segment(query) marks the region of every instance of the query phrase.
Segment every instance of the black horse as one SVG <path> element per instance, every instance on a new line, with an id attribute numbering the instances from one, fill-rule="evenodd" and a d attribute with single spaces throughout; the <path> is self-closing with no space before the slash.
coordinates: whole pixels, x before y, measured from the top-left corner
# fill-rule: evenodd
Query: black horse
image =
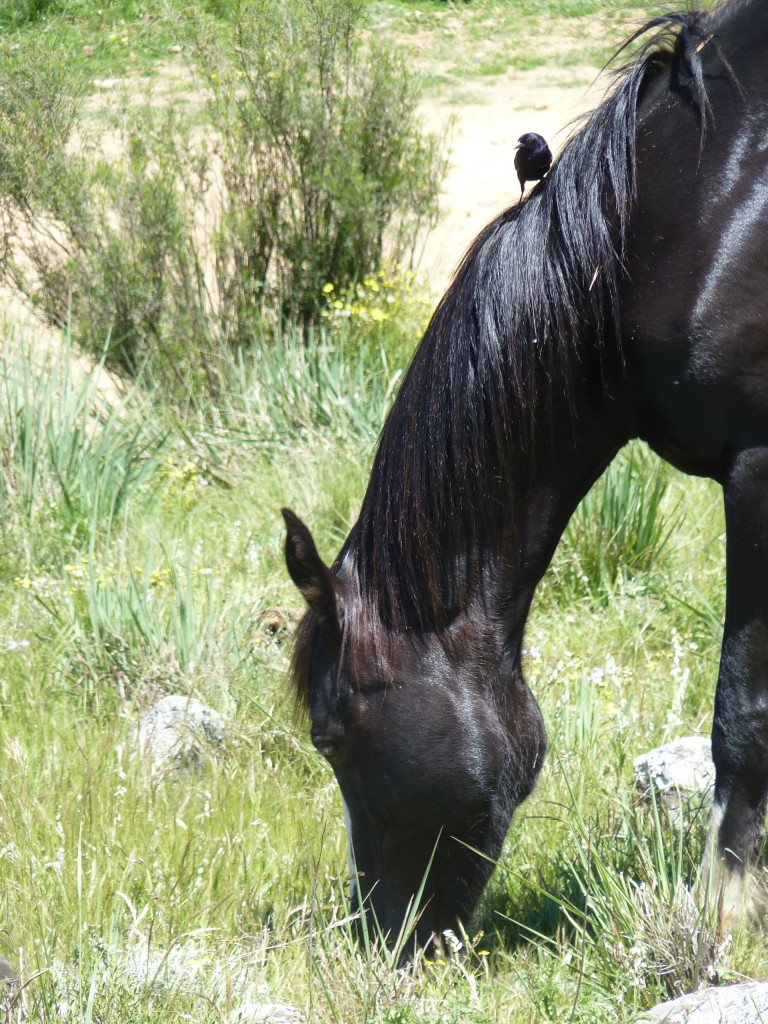
<path id="1" fill-rule="evenodd" d="M 529 198 L 500 215 L 473 243 L 424 335 L 382 433 L 359 519 L 331 569 L 320 560 L 308 529 L 286 510 L 288 571 L 310 606 L 297 635 L 293 666 L 295 689 L 310 710 L 313 742 L 332 765 L 343 795 L 357 876 L 357 898 L 373 909 L 382 930 L 395 935 L 429 865 L 416 937 L 419 943 L 469 917 L 493 868 L 514 810 L 531 791 L 546 750 L 541 714 L 521 672 L 521 642 L 533 592 L 575 507 L 627 440 L 639 437 L 683 472 L 713 477 L 723 486 L 727 526 L 727 605 L 712 738 L 717 783 L 710 850 L 725 879 L 739 880 L 762 842 L 768 781 L 768 7 L 764 0 L 736 0 L 708 13 L 673 14 L 650 22 L 644 44 Z"/>

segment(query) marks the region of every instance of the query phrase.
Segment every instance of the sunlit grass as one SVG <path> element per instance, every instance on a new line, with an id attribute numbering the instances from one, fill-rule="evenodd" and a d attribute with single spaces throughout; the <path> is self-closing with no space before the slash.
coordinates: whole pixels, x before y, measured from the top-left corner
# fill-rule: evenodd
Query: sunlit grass
<path id="1" fill-rule="evenodd" d="M 442 0 L 369 0 L 366 15 L 370 27 L 412 50 L 412 57 L 428 89 L 549 66 L 601 68 L 632 27 L 668 4 L 616 0 L 541 0 L 525 4 L 503 0 L 475 0 L 465 3 L 446 3 Z M 80 64 L 88 77 L 102 82 L 127 75 L 155 76 L 160 68 L 184 68 L 189 58 L 189 6 L 180 0 L 171 0 L 154 8 L 127 0 L 64 3 L 59 0 L 17 0 L 6 10 L 0 3 L 0 28 L 22 40 L 26 33 L 46 36 L 68 63 Z M 229 32 L 237 5 L 229 0 L 209 0 L 196 6 L 197 15 L 205 17 L 216 32 Z M 556 51 L 552 46 L 553 38 L 559 39 Z"/>
<path id="2" fill-rule="evenodd" d="M 657 743 L 710 727 L 722 603 L 724 524 L 715 485 L 680 477 L 635 450 L 597 490 L 563 543 L 537 597 L 525 641 L 525 668 L 546 720 L 551 751 L 537 790 L 516 815 L 497 873 L 463 939 L 471 952 L 463 960 L 438 959 L 405 976 L 373 947 L 355 945 L 345 899 L 347 862 L 339 796 L 331 773 L 315 754 L 286 694 L 287 634 L 299 600 L 283 572 L 280 504 L 293 504 L 314 528 L 323 557 L 332 559 L 357 513 L 380 423 L 393 393 L 393 368 L 370 351 L 347 357 L 343 348 L 319 348 L 312 359 L 288 337 L 233 368 L 226 401 L 187 412 L 183 422 L 136 392 L 111 411 L 95 398 L 91 378 L 76 384 L 66 376 L 66 353 L 43 371 L 23 345 L 3 352 L 0 445 L 6 467 L 0 584 L 0 695 L 4 734 L 0 746 L 0 906 L 5 924 L 3 951 L 31 979 L 24 999 L 46 1021 L 108 1019 L 129 1024 L 187 1014 L 196 1020 L 230 1019 L 245 1002 L 289 1002 L 313 1021 L 427 1022 L 630 1021 L 635 1010 L 703 980 L 766 975 L 765 946 L 753 935 L 721 934 L 686 896 L 701 853 L 705 821 L 686 821 L 683 832 L 637 800 L 632 781 L 632 759 Z M 132 726 L 143 711 L 166 693 L 190 693 L 215 707 L 229 721 L 229 742 L 201 773 L 156 778 L 131 755 Z M 593 552 L 611 548 L 611 569 Z"/>
<path id="3" fill-rule="evenodd" d="M 425 87 L 443 92 L 452 85 L 472 83 L 472 79 L 494 77 L 538 69 L 568 67 L 602 68 L 630 32 L 664 5 L 651 3 L 625 3 L 620 0 L 565 0 L 561 2 L 509 3 L 498 0 L 484 0 L 463 4 L 448 4 L 434 0 L 419 2 L 372 2 L 369 16 L 378 29 L 390 33 L 412 51 L 415 64 L 424 76 Z"/>
<path id="4" fill-rule="evenodd" d="M 283 570 L 281 505 L 290 505 L 310 524 L 324 559 L 332 560 L 356 518 L 379 431 L 399 381 L 411 337 L 394 338 L 373 279 L 328 306 L 357 325 L 347 337 L 334 318 L 310 346 L 291 336 L 260 343 L 229 368 L 221 398 L 174 415 L 160 396 L 135 391 L 113 406 L 100 399 L 94 377 L 75 382 L 65 352 L 44 370 L 24 345 L 5 344 L 0 369 L 0 915 L 0 952 L 22 971 L 29 1018 L 45 1021 L 233 1021 L 247 1003 L 290 1003 L 312 1023 L 465 1024 L 632 1021 L 636 1010 L 699 983 L 768 976 L 765 942 L 756 931 L 731 934 L 689 900 L 707 824 L 698 817 L 678 828 L 636 797 L 632 758 L 662 741 L 710 730 L 723 610 L 724 528 L 718 487 L 678 475 L 639 447 L 622 457 L 581 507 L 539 589 L 525 638 L 524 668 L 545 717 L 551 749 L 539 785 L 515 817 L 500 863 L 465 939 L 466 958 L 436 957 L 413 973 L 398 971 L 393 959 L 355 941 L 346 902 L 347 858 L 339 795 L 331 772 L 311 748 L 305 721 L 296 721 L 286 688 L 289 636 L 300 600 Z M 425 81 L 445 86 L 531 68 L 601 64 L 631 22 L 653 8 L 593 0 L 425 2 L 371 3 L 370 26 L 412 47 Z M 93 3 L 38 2 L 40 16 L 17 31 L 45 33 L 95 77 L 140 72 L 183 61 L 183 7 L 169 2 L 157 15 L 128 0 Z M 226 716 L 230 740 L 201 772 L 157 778 L 131 755 L 133 728 L 140 714 L 167 693 L 194 694 Z M 208 12 L 225 32 L 230 5 L 210 2 Z M 566 44 L 550 52 L 554 34 Z"/>

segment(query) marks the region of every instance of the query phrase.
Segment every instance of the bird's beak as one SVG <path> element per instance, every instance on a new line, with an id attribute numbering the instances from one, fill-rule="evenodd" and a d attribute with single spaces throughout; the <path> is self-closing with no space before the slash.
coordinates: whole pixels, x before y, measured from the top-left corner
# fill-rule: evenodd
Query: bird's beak
<path id="1" fill-rule="evenodd" d="M 514 149 L 517 150 L 523 148 L 523 144 L 519 142 L 515 145 Z"/>

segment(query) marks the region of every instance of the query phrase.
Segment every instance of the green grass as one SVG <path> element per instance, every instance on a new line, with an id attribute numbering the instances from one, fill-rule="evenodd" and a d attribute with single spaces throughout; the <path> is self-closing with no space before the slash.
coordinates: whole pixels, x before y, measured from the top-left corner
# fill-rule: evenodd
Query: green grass
<path id="1" fill-rule="evenodd" d="M 474 79 L 511 75 L 550 67 L 599 69 L 608 62 L 617 47 L 634 27 L 665 5 L 646 3 L 627 4 L 618 0 L 539 0 L 533 3 L 504 2 L 500 0 L 478 0 L 472 3 L 458 4 L 429 0 L 414 2 L 372 2 L 370 9 L 371 21 L 411 51 L 414 64 L 424 77 L 425 90 L 438 94 L 449 84 L 471 84 Z"/>
<path id="2" fill-rule="evenodd" d="M 86 74 L 101 79 L 137 72 L 151 73 L 158 64 L 179 64 L 184 58 L 177 48 L 184 46 L 188 30 L 189 5 L 179 0 L 163 2 L 140 2 L 136 0 L 106 0 L 95 3 L 90 0 L 0 0 L 0 32 L 6 32 L 6 39 L 20 43 L 27 37 L 44 38 L 68 62 L 81 65 Z M 235 5 L 224 0 L 205 0 L 195 5 L 195 12 L 211 18 L 214 24 L 228 25 Z"/>
<path id="3" fill-rule="evenodd" d="M 372 28 L 408 48 L 428 88 L 447 79 L 453 83 L 549 66 L 603 66 L 631 27 L 664 5 L 656 3 L 627 3 L 623 0 L 539 0 L 526 4 L 504 0 L 475 0 L 465 3 L 449 3 L 439 0 L 369 0 L 367 18 Z M 159 66 L 185 67 L 190 55 L 190 6 L 183 0 L 168 0 L 162 4 L 135 0 L 106 0 L 97 4 L 90 0 L 0 0 L 0 30 L 8 41 L 20 45 L 27 36 L 46 40 L 70 66 L 80 66 L 88 78 L 101 80 L 136 74 L 155 76 Z M 234 0 L 208 0 L 194 6 L 196 17 L 204 17 L 217 32 L 228 33 L 237 6 Z M 553 51 L 552 39 L 559 39 L 557 51 Z"/>
<path id="4" fill-rule="evenodd" d="M 387 958 L 353 944 L 344 901 L 346 857 L 340 802 L 332 776 L 310 747 L 305 724 L 294 722 L 285 684 L 288 649 L 280 611 L 299 603 L 283 571 L 279 504 L 290 503 L 313 525 L 323 556 L 333 557 L 356 514 L 381 419 L 392 392 L 392 369 L 371 358 L 320 347 L 314 357 L 287 339 L 233 368 L 227 401 L 189 411 L 181 422 L 136 391 L 113 412 L 96 401 L 94 379 L 72 383 L 65 352 L 43 373 L 24 345 L 6 345 L 0 378 L 0 449 L 6 469 L 0 581 L 0 686 L 3 732 L 0 747 L 0 907 L 5 927 L 2 951 L 31 979 L 25 997 L 43 1021 L 111 1019 L 119 1024 L 164 1019 L 220 1020 L 249 1000 L 290 1002 L 314 1021 L 423 1022 L 631 1021 L 635 1010 L 709 978 L 766 977 L 765 946 L 752 934 L 728 936 L 686 896 L 701 853 L 706 822 L 687 821 L 682 832 L 660 814 L 637 803 L 632 784 L 632 757 L 661 741 L 709 728 L 718 654 L 717 621 L 722 612 L 723 524 L 715 486 L 679 476 L 638 449 L 624 456 L 584 506 L 609 540 L 621 532 L 629 559 L 592 563 L 595 540 L 575 522 L 537 596 L 526 639 L 526 671 L 546 718 L 551 752 L 538 788 L 514 820 L 503 856 L 467 938 L 473 952 L 466 960 L 430 962 L 418 976 L 401 975 Z M 230 722 L 231 742 L 201 773 L 154 779 L 129 754 L 132 722 L 162 694 L 192 693 L 220 710 Z"/>
<path id="5" fill-rule="evenodd" d="M 767 979 L 766 943 L 756 931 L 728 934 L 687 896 L 700 858 L 707 822 L 687 819 L 680 828 L 637 800 L 632 779 L 632 758 L 662 741 L 710 730 L 724 599 L 724 524 L 718 487 L 674 472 L 637 444 L 622 454 L 578 510 L 537 593 L 525 640 L 525 671 L 545 717 L 551 750 L 539 784 L 513 822 L 497 871 L 469 928 L 467 958 L 426 963 L 419 974 L 398 973 L 391 958 L 353 943 L 345 898 L 347 863 L 340 800 L 331 772 L 311 748 L 306 722 L 295 720 L 286 687 L 290 623 L 299 600 L 283 569 L 281 504 L 292 506 L 311 526 L 325 560 L 335 556 L 358 512 L 377 436 L 402 370 L 378 350 L 386 335 L 322 334 L 309 349 L 289 335 L 260 343 L 227 369 L 220 397 L 173 413 L 162 394 L 136 388 L 114 405 L 102 399 L 96 376 L 75 377 L 65 341 L 46 366 L 24 339 L 7 338 L 0 359 L 0 909 L 0 952 L 23 970 L 29 1015 L 44 1022 L 235 1021 L 238 1007 L 255 1001 L 292 1003 L 314 1024 L 530 1024 L 630 1024 L 637 1010 L 706 980 Z M 466 5 L 425 2 L 370 4 L 371 21 L 396 38 L 430 41 L 423 72 L 443 84 L 531 64 L 594 62 L 604 42 L 584 40 L 584 18 L 606 22 L 605 47 L 624 30 L 619 3 L 477 0 Z M 172 55 L 182 22 L 182 5 L 41 2 L 35 18 L 10 30 L 9 8 L 0 9 L 8 41 L 41 32 L 96 74 L 150 71 Z M 139 715 L 166 693 L 193 693 L 228 719 L 231 741 L 200 773 L 154 778 L 130 754 L 132 729 Z M 547 56 L 545 43 L 557 31 L 576 41 L 563 56 Z M 225 31 L 229 6 L 211 1 L 206 10 Z M 409 340 L 390 345 L 402 362 Z M 94 58 L 81 53 L 96 38 Z"/>

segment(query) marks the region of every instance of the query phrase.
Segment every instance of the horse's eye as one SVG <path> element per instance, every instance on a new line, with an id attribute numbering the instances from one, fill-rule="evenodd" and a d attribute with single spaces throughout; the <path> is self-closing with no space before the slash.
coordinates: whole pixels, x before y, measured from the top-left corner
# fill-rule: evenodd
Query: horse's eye
<path id="1" fill-rule="evenodd" d="M 338 755 L 343 735 L 343 729 L 339 723 L 326 722 L 323 727 L 314 727 L 311 732 L 312 742 L 318 752 L 329 762 L 333 762 Z"/>
<path id="2" fill-rule="evenodd" d="M 327 761 L 332 762 L 337 758 L 339 751 L 339 744 L 336 742 L 323 742 L 314 744 L 317 750 Z"/>

